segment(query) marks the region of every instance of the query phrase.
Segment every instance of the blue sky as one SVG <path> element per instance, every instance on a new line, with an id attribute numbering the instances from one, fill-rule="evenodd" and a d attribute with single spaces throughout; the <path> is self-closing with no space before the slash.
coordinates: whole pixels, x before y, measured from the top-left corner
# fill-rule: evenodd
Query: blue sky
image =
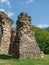
<path id="1" fill-rule="evenodd" d="M 27 15 L 30 15 L 32 20 L 32 24 L 41 28 L 44 27 L 48 27 L 49 25 L 49 0 L 0 0 L 0 11 L 3 11 L 7 13 L 9 15 L 7 16 L 11 16 L 9 17 L 14 20 L 14 25 L 13 25 L 14 27 L 17 19 L 17 17 L 21 12 L 25 12 L 29 14 Z"/>

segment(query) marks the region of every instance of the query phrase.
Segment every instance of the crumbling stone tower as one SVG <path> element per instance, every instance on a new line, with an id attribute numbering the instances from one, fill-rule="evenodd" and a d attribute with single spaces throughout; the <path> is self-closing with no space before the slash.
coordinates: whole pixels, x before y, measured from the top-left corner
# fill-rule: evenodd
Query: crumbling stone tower
<path id="1" fill-rule="evenodd" d="M 34 32 L 32 32 L 31 18 L 32 17 L 28 16 L 29 15 L 25 13 L 21 13 L 18 17 L 18 19 L 16 23 L 17 24 L 16 31 L 15 43 L 15 47 L 14 56 L 16 58 L 22 58 L 20 59 L 24 58 L 28 58 L 31 57 L 29 58 L 35 57 L 39 57 L 40 55 L 40 50 L 37 44 L 34 36 Z"/>
<path id="2" fill-rule="evenodd" d="M 10 45 L 11 32 L 12 25 L 12 21 L 4 12 L 0 11 L 0 33 L 1 31 L 0 36 L 0 54 L 8 54 Z"/>

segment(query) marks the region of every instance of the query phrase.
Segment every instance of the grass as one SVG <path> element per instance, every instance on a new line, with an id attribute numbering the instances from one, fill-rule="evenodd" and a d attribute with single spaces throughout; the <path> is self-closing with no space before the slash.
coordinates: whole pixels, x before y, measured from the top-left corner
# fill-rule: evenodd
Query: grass
<path id="1" fill-rule="evenodd" d="M 13 59 L 12 56 L 8 55 L 0 55 L 0 65 L 49 65 L 49 55 L 45 55 L 45 57 L 43 58 L 36 58 L 28 59 L 30 58 L 21 60 Z"/>

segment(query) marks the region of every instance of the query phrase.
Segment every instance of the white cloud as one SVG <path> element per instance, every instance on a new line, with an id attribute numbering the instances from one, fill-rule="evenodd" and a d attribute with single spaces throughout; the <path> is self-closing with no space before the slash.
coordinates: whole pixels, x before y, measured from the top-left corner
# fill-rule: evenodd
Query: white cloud
<path id="1" fill-rule="evenodd" d="M 8 12 L 8 16 L 10 17 L 14 15 L 14 13 L 10 12 Z"/>
<path id="2" fill-rule="evenodd" d="M 1 11 L 5 12 L 5 10 L 0 8 L 0 12 Z"/>
<path id="3" fill-rule="evenodd" d="M 13 16 L 15 14 L 11 12 L 6 12 L 4 9 L 0 9 L 0 11 L 1 11 L 5 12 L 8 16 L 9 17 Z"/>
<path id="4" fill-rule="evenodd" d="M 47 24 L 40 24 L 36 27 L 43 28 L 49 27 L 49 25 Z"/>
<path id="5" fill-rule="evenodd" d="M 7 5 L 11 8 L 11 5 L 9 0 L 0 0 L 2 4 L 6 4 Z"/>
<path id="6" fill-rule="evenodd" d="M 34 0 L 27 0 L 26 3 L 28 4 L 34 2 Z"/>

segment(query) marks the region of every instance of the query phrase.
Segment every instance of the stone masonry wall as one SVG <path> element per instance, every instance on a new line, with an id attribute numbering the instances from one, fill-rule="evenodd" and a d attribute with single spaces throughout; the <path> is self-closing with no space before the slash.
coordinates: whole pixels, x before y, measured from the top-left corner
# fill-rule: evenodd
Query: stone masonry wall
<path id="1" fill-rule="evenodd" d="M 0 22 L 2 22 L 3 34 L 1 39 L 0 50 L 0 54 L 8 54 L 9 50 L 10 42 L 11 34 L 12 24 L 12 20 L 9 18 L 8 17 L 4 12 L 0 12 Z"/>
<path id="2" fill-rule="evenodd" d="M 21 59 L 26 58 L 39 57 L 40 57 L 40 54 L 41 52 L 37 44 L 34 36 L 34 32 L 32 32 L 31 18 L 32 17 L 28 16 L 29 15 L 25 13 L 21 13 L 18 17 L 18 19 L 16 23 L 17 24 L 16 27 L 16 34 L 12 28 L 12 23 L 13 23 L 11 19 L 3 12 L 0 11 L 0 25 L 1 23 L 0 28 L 2 25 L 2 31 L 3 33 L 1 38 L 0 39 L 0 54 L 6 54 L 11 53 L 12 54 L 14 58 Z M 9 53 L 9 51 L 10 51 L 10 52 Z"/>
<path id="3" fill-rule="evenodd" d="M 40 50 L 37 44 L 34 36 L 34 32 L 32 32 L 31 18 L 32 17 L 28 16 L 29 15 L 25 13 L 21 13 L 18 17 L 18 19 L 16 23 L 17 25 L 16 29 L 16 33 L 15 42 L 14 41 L 15 45 L 15 48 L 13 56 L 16 58 L 21 58 L 19 59 L 28 58 L 31 57 L 29 58 L 36 57 L 40 57 Z"/>

